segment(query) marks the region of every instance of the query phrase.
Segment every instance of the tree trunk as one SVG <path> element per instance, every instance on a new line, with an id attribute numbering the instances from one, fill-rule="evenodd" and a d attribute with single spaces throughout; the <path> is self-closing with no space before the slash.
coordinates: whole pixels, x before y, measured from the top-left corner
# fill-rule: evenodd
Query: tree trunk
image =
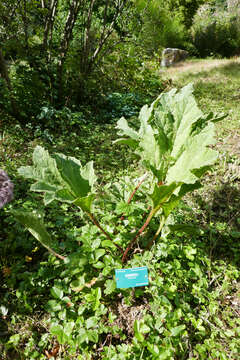
<path id="1" fill-rule="evenodd" d="M 48 13 L 45 24 L 44 32 L 43 47 L 43 51 L 46 51 L 47 49 L 49 35 L 50 33 L 50 43 L 51 41 L 52 35 L 52 31 L 55 19 L 58 4 L 58 0 L 51 0 L 50 7 L 49 5 Z M 42 6 L 45 6 L 43 2 Z"/>
<path id="2" fill-rule="evenodd" d="M 63 99 L 63 69 L 65 61 L 69 47 L 72 36 L 73 29 L 82 3 L 82 0 L 73 0 L 71 3 L 65 25 L 63 37 L 61 42 L 60 55 L 57 72 L 58 86 L 58 99 L 59 103 L 61 103 Z"/>
<path id="3" fill-rule="evenodd" d="M 93 8 L 95 1 L 96 0 L 91 0 L 89 7 L 87 18 L 86 29 L 83 38 L 83 47 L 81 59 L 81 72 L 86 76 L 88 72 L 89 59 L 90 43 L 90 33 L 92 22 Z"/>

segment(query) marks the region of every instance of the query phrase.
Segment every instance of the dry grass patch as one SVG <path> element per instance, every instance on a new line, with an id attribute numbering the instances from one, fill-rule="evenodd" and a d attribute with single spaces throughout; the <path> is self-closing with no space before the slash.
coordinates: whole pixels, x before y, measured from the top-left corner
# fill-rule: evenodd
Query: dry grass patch
<path id="1" fill-rule="evenodd" d="M 238 56 L 237 58 L 225 59 L 220 59 L 206 60 L 196 61 L 194 60 L 183 62 L 178 63 L 171 67 L 166 69 L 163 69 L 162 72 L 163 73 L 168 76 L 172 77 L 174 79 L 181 77 L 182 73 L 188 72 L 194 74 L 200 73 L 200 72 L 212 70 L 214 68 L 231 64 L 231 63 L 236 64 L 240 64 L 240 59 Z"/>

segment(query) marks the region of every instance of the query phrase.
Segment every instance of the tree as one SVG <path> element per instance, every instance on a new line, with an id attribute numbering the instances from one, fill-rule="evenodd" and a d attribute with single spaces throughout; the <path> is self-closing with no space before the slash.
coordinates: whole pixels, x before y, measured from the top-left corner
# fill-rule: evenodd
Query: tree
<path id="1" fill-rule="evenodd" d="M 181 19 L 183 23 L 188 29 L 192 26 L 193 18 L 196 12 L 201 5 L 210 1 L 206 0 L 168 0 L 168 6 L 169 10 L 172 14 L 172 12 L 179 14 L 178 15 Z"/>
<path id="2" fill-rule="evenodd" d="M 184 42 L 186 37 L 186 29 L 182 21 L 182 18 L 177 11 L 170 10 L 170 2 L 161 0 L 137 0 L 137 7 L 139 14 L 141 26 L 139 26 L 138 31 L 138 37 L 139 41 L 143 46 L 148 55 L 152 55 L 160 52 L 158 51 L 165 47 L 183 47 Z"/>
<path id="3" fill-rule="evenodd" d="M 123 39 L 122 30 L 130 7 L 133 3 L 131 0 L 42 0 L 37 2 L 33 0 L 16 1 L 12 0 L 3 0 L 0 5 L 0 20 L 2 24 L 0 31 L 0 38 L 2 46 L 1 55 L 1 74 L 5 81 L 8 89 L 11 94 L 12 111 L 16 113 L 17 106 L 14 97 L 14 83 L 11 84 L 11 77 L 8 73 L 4 56 L 12 63 L 19 64 L 27 70 L 34 71 L 34 75 L 38 78 L 37 83 L 42 83 L 46 88 L 46 94 L 41 97 L 59 106 L 64 104 L 64 93 L 66 94 L 71 86 L 71 81 L 69 82 L 69 73 L 73 73 L 71 59 L 75 58 L 74 76 L 78 76 L 79 81 L 84 85 L 96 66 L 101 56 L 107 51 L 111 51 L 117 43 Z M 55 88 L 55 95 L 50 94 Z M 114 42 L 110 36 L 116 37 Z"/>

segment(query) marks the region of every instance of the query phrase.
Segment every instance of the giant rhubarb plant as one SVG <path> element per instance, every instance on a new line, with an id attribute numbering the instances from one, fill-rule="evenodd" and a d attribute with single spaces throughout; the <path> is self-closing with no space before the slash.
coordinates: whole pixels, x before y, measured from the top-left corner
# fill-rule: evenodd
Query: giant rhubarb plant
<path id="1" fill-rule="evenodd" d="M 127 260 L 129 250 L 134 246 L 138 238 L 156 214 L 160 216 L 160 224 L 155 236 L 149 241 L 148 248 L 159 235 L 170 214 L 185 194 L 199 188 L 201 185 L 199 180 L 201 176 L 209 170 L 216 160 L 218 155 L 210 146 L 214 144 L 214 122 L 223 119 L 224 115 L 216 115 L 212 113 L 204 115 L 198 107 L 193 95 L 193 87 L 190 83 L 179 91 L 175 89 L 160 95 L 150 106 L 144 105 L 139 114 L 139 130 L 137 131 L 129 126 L 127 121 L 123 118 L 118 121 L 117 127 L 122 137 L 116 143 L 129 145 L 139 157 L 142 165 L 149 176 L 151 183 L 150 191 L 146 195 L 150 202 L 149 213 L 145 222 L 128 245 L 125 251 L 115 244 L 123 254 L 122 262 Z M 110 235 L 104 230 L 92 214 L 92 204 L 95 198 L 94 187 L 95 178 L 92 161 L 88 163 L 83 167 L 79 161 L 74 158 L 58 154 L 52 157 L 42 147 L 36 147 L 33 156 L 33 166 L 21 167 L 18 172 L 25 177 L 37 181 L 32 185 L 31 190 L 44 193 L 44 201 L 46 205 L 54 200 L 58 200 L 75 204 L 88 214 L 92 221 L 105 235 L 108 239 L 112 240 Z M 39 228 L 43 229 L 43 224 L 37 225 L 36 218 L 31 222 L 32 215 L 17 212 L 16 216 L 22 223 L 26 225 L 33 235 L 39 240 Z M 41 241 L 44 246 L 44 241 L 41 236 Z"/>
<path id="2" fill-rule="evenodd" d="M 158 231 L 150 242 L 148 248 L 160 233 L 170 214 L 185 194 L 201 187 L 199 180 L 204 173 L 209 170 L 216 160 L 218 155 L 217 152 L 208 146 L 215 144 L 215 138 L 214 123 L 224 118 L 224 114 L 216 115 L 210 113 L 205 116 L 198 107 L 193 94 L 193 87 L 191 83 L 177 92 L 176 88 L 166 93 L 161 94 L 150 106 L 145 105 L 141 110 L 139 116 L 140 127 L 138 131 L 132 129 L 123 117 L 117 122 L 117 127 L 120 131 L 120 135 L 125 137 L 116 141 L 117 143 L 129 145 L 139 157 L 143 166 L 152 176 L 152 186 L 151 190 L 147 195 L 151 203 L 151 209 L 146 221 L 131 242 L 125 251 L 122 259 L 125 260 L 128 252 L 135 243 L 138 237 L 156 214 L 160 215 L 160 223 Z"/>

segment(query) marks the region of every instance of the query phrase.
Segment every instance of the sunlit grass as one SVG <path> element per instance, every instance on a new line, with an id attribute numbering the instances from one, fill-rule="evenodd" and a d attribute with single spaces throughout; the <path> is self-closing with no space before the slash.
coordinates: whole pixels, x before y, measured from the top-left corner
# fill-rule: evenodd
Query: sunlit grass
<path id="1" fill-rule="evenodd" d="M 214 60 L 205 60 L 195 63 L 186 63 L 185 67 L 184 64 L 180 67 L 169 69 L 165 72 L 165 76 L 172 77 L 173 85 L 179 88 L 186 84 L 186 83 L 193 82 L 195 86 L 195 94 L 200 106 L 203 111 L 207 112 L 211 111 L 228 113 L 228 117 L 222 122 L 217 125 L 219 136 L 226 136 L 234 132 L 240 132 L 240 90 L 239 86 L 240 80 L 240 61 L 239 57 L 234 59 Z"/>

